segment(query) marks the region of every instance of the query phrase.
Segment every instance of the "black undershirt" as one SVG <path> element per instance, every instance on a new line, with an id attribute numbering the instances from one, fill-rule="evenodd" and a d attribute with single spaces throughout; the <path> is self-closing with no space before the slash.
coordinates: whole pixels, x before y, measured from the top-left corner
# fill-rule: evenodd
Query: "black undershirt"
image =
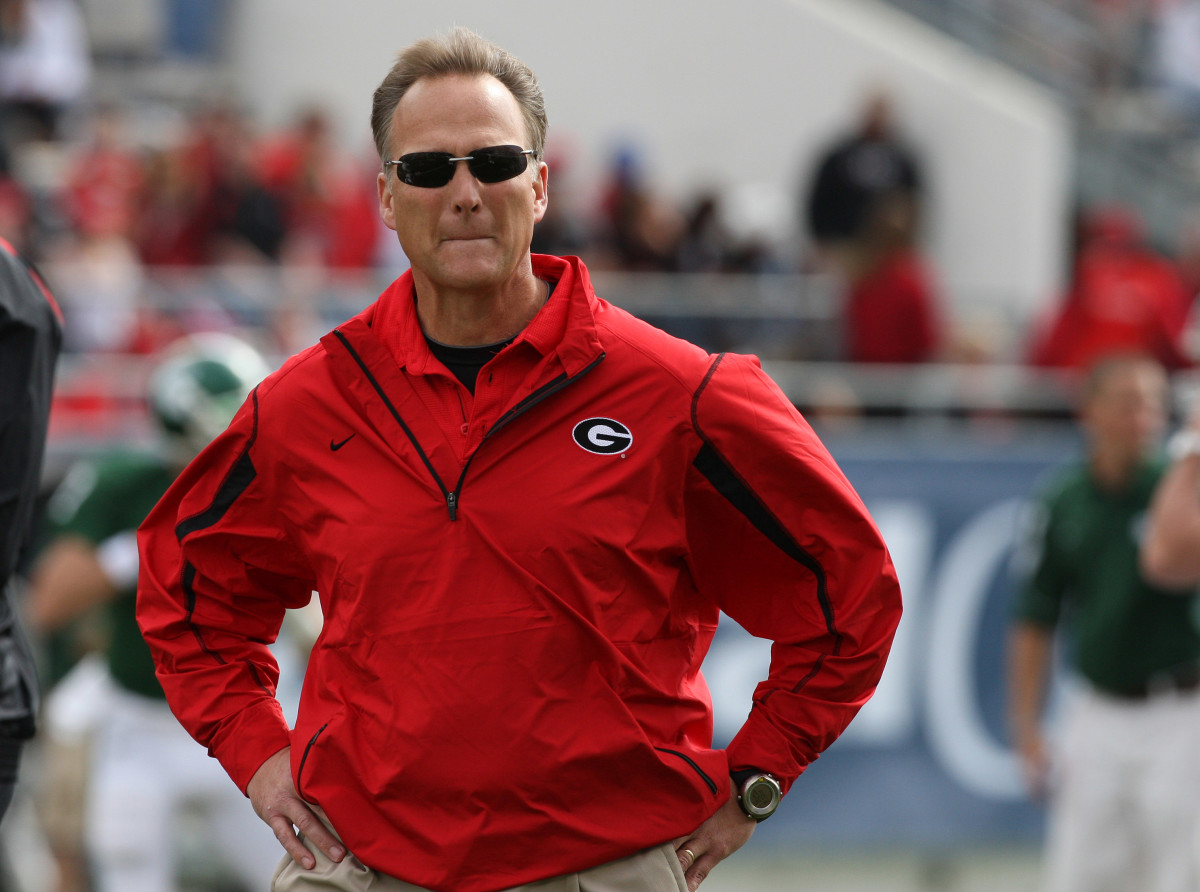
<path id="1" fill-rule="evenodd" d="M 515 340 L 515 336 L 499 343 L 479 346 L 453 346 L 440 343 L 426 335 L 425 339 L 433 355 L 441 362 L 474 394 L 477 376 L 482 367 L 503 349 Z"/>
<path id="2" fill-rule="evenodd" d="M 494 344 L 468 347 L 443 344 L 425 335 L 426 342 L 434 356 L 448 368 L 467 388 L 474 395 L 476 382 L 480 369 L 496 355 L 515 340 L 516 336 Z M 548 281 L 547 300 L 553 292 L 557 281 Z"/>

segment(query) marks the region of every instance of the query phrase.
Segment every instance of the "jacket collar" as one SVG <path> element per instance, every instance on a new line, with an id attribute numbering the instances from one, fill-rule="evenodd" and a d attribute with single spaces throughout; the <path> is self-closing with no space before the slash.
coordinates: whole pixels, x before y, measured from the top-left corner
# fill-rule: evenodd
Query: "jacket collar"
<path id="1" fill-rule="evenodd" d="M 424 445 L 420 460 L 435 468 L 442 481 L 450 479 L 458 463 L 458 455 L 417 389 L 419 376 L 440 370 L 421 333 L 412 296 L 412 276 L 408 272 L 391 284 L 371 306 L 321 339 L 335 383 L 374 429 L 389 443 L 398 443 L 393 433 L 399 421 L 412 439 Z M 509 348 L 530 351 L 533 359 L 527 388 L 510 395 L 509 405 L 499 407 L 502 413 L 532 392 L 562 376 L 575 377 L 604 355 L 593 314 L 598 305 L 585 268 L 578 259 L 534 255 L 534 272 L 557 283 L 550 299 Z"/>
<path id="2" fill-rule="evenodd" d="M 561 371 L 572 377 L 595 360 L 602 351 L 594 316 L 596 299 L 587 269 L 579 258 L 533 254 L 532 259 L 534 274 L 550 282 L 553 288 L 550 298 L 515 340 L 513 346 L 524 344 L 543 357 L 557 359 Z M 398 365 L 412 374 L 428 374 L 434 361 L 418 319 L 413 292 L 413 277 L 410 269 L 393 282 L 372 305 L 340 329 L 347 334 L 367 328 L 386 345 Z"/>

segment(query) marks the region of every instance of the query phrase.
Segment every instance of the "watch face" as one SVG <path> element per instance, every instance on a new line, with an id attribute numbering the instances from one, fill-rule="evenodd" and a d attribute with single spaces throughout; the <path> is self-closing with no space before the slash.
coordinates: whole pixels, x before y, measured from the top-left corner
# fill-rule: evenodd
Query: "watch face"
<path id="1" fill-rule="evenodd" d="M 761 775 L 750 780 L 743 789 L 741 797 L 741 804 L 743 811 L 756 820 L 762 820 L 774 813 L 781 799 L 781 789 L 777 782 L 771 776 Z"/>
<path id="2" fill-rule="evenodd" d="M 770 809 L 774 803 L 776 792 L 769 783 L 760 781 L 749 786 L 746 792 L 746 799 L 749 807 L 755 811 L 760 812 Z"/>

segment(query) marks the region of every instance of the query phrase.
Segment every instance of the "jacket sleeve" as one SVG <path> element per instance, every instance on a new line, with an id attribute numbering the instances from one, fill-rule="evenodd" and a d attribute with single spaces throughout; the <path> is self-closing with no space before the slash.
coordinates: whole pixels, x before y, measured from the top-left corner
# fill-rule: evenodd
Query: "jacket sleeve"
<path id="1" fill-rule="evenodd" d="M 890 556 L 866 508 L 813 431 L 753 358 L 723 354 L 715 359 L 693 401 L 692 419 L 701 445 L 689 471 L 685 511 L 692 566 L 698 588 L 751 634 L 773 641 L 770 675 L 757 686 L 748 718 L 728 748 L 731 769 L 755 768 L 776 774 L 786 789 L 840 734 L 876 689 L 901 612 L 900 592 Z"/>
<path id="2" fill-rule="evenodd" d="M 154 656 L 158 677 L 172 710 L 191 735 L 209 749 L 243 791 L 265 759 L 289 744 L 288 728 L 275 694 L 279 669 L 267 646 L 275 640 L 287 609 L 306 605 L 314 588 L 311 575 L 281 520 L 281 494 L 274 485 L 267 444 L 259 434 L 259 394 L 256 389 L 225 431 L 188 466 L 139 528 L 138 622 Z"/>

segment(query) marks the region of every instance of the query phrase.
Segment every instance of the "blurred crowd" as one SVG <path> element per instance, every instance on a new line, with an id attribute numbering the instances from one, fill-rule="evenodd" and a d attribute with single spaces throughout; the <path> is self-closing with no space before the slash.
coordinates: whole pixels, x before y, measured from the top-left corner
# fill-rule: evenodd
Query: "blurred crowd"
<path id="1" fill-rule="evenodd" d="M 369 148 L 346 152 L 322 107 L 296 108 L 289 125 L 266 129 L 227 95 L 148 115 L 134 103 L 95 101 L 93 60 L 82 10 L 75 0 L 0 0 L 0 235 L 37 262 L 63 272 L 56 284 L 68 315 L 67 350 L 149 353 L 191 326 L 146 306 L 144 279 L 159 268 L 203 271 L 226 266 L 327 270 L 344 277 L 399 268 L 404 261 L 379 219 L 373 176 L 379 163 Z M 748 220 L 735 206 L 738 196 L 705 189 L 678 201 L 655 191 L 636 145 L 616 147 L 600 183 L 574 184 L 576 146 L 551 141 L 547 159 L 556 181 L 556 199 L 535 234 L 535 251 L 582 254 L 594 269 L 655 273 L 821 273 L 835 283 L 838 347 L 813 356 L 796 347 L 785 358 L 881 363 L 1018 359 L 1040 366 L 1083 367 L 1096 350 L 1135 345 L 1149 350 L 1174 369 L 1192 364 L 1191 306 L 1200 283 L 1200 223 L 1188 224 L 1165 252 L 1149 243 L 1144 226 L 1130 207 L 1080 208 L 1071 280 L 1048 317 L 1032 321 L 1016 351 L 959 332 L 935 264 L 924 248 L 926 183 L 937 176 L 905 141 L 888 96 L 879 94 L 847 112 L 848 128 L 802 177 L 788 237 L 781 237 L 779 221 Z M 931 3 L 948 15 L 984 17 L 1024 34 L 1063 19 L 1086 35 L 1089 85 L 1099 94 L 1118 86 L 1155 84 L 1188 115 L 1196 116 L 1200 87 L 1189 87 L 1192 53 L 1200 54 L 1200 0 L 1058 0 L 1050 4 L 991 0 L 987 2 Z M 272 322 L 280 351 L 298 348 L 321 326 L 303 324 L 284 306 Z M 562 183 L 578 188 L 563 201 Z M 711 347 L 731 346 L 715 335 Z"/>

